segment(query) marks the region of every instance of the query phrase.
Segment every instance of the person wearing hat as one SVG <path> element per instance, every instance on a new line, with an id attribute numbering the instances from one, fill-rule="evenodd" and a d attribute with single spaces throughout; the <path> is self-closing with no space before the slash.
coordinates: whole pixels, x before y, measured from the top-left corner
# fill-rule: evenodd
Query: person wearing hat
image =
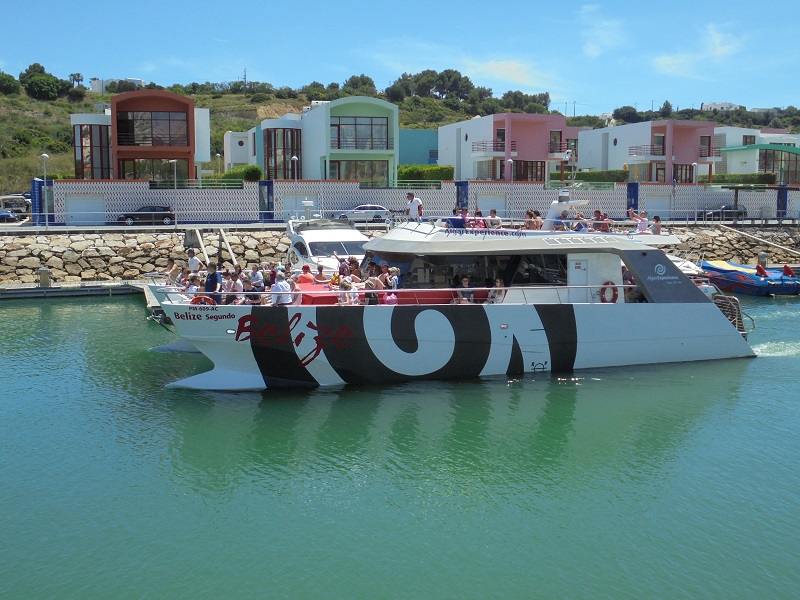
<path id="1" fill-rule="evenodd" d="M 311 273 L 311 269 L 309 265 L 303 264 L 301 273 L 297 277 L 297 283 L 303 284 L 306 283 L 315 283 L 315 276 Z"/>
<path id="2" fill-rule="evenodd" d="M 187 251 L 188 261 L 187 259 L 188 266 L 191 272 L 197 274 L 200 270 L 205 268 L 205 265 L 195 255 L 194 249 L 190 248 Z"/>

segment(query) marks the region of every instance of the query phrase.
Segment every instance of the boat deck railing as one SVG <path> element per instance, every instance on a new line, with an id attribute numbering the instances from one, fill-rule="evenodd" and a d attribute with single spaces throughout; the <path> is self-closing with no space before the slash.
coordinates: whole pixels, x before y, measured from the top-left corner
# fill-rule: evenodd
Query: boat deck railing
<path id="1" fill-rule="evenodd" d="M 305 289 L 289 292 L 255 291 L 219 293 L 223 300 L 220 306 L 235 305 L 272 305 L 272 298 L 274 294 L 291 295 L 294 299 L 291 305 L 302 306 L 317 306 L 343 304 L 362 305 L 367 304 L 366 294 L 376 294 L 380 304 L 418 305 L 442 305 L 458 303 L 520 305 L 545 304 L 607 304 L 633 302 L 640 296 L 636 285 L 574 285 L 530 284 L 530 285 L 499 288 L 476 287 L 466 288 L 409 288 L 374 290 L 358 287 L 347 291 L 334 286 L 320 285 L 318 289 Z M 210 304 L 206 299 L 210 294 L 204 291 L 188 292 L 176 287 L 154 286 L 155 294 L 171 304 Z M 237 301 L 236 297 L 248 297 L 261 299 L 257 301 Z M 471 299 L 466 301 L 460 300 L 459 293 L 471 295 Z"/>

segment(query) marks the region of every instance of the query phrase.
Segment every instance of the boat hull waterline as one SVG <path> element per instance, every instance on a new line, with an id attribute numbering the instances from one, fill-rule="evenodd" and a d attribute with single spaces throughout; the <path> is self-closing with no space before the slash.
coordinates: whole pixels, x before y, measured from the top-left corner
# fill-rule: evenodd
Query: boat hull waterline
<path id="1" fill-rule="evenodd" d="M 175 324 L 176 332 L 214 362 L 214 369 L 169 385 L 208 390 L 261 390 L 267 388 L 334 386 L 348 384 L 382 384 L 428 379 L 460 379 L 504 375 L 515 377 L 538 372 L 568 372 L 577 369 L 735 358 L 755 355 L 749 345 L 712 302 L 692 304 L 588 304 L 337 306 L 204 306 L 165 303 L 161 305 Z"/>

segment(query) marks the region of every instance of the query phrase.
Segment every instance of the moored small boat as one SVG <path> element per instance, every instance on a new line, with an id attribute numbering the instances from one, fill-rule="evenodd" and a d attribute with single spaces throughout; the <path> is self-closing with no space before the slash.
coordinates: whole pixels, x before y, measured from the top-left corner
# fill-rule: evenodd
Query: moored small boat
<path id="1" fill-rule="evenodd" d="M 784 266 L 783 270 L 771 269 L 766 269 L 760 265 L 752 266 L 739 264 L 728 261 L 714 260 L 716 261 L 703 261 L 698 265 L 706 274 L 710 281 L 722 290 L 728 292 L 759 296 L 768 295 L 800 295 L 800 282 L 789 265 Z"/>

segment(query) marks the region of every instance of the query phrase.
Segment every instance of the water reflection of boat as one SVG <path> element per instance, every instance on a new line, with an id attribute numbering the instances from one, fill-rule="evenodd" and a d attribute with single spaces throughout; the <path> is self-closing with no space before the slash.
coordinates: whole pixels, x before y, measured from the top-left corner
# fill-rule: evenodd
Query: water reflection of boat
<path id="1" fill-rule="evenodd" d="M 739 264 L 728 261 L 701 261 L 700 266 L 712 282 L 725 291 L 759 296 L 764 295 L 800 295 L 800 280 L 794 274 L 793 270 L 787 264 L 782 270 L 765 268 L 760 265 L 752 266 Z"/>
<path id="2" fill-rule="evenodd" d="M 215 369 L 174 384 L 202 389 L 262 389 L 266 387 L 327 386 L 346 384 L 378 384 L 425 379 L 453 379 L 627 365 L 690 361 L 753 356 L 742 329 L 742 318 L 734 299 L 728 300 L 725 314 L 661 252 L 645 245 L 643 238 L 586 233 L 444 228 L 425 223 L 406 223 L 363 245 L 376 261 L 404 265 L 397 306 L 328 306 L 315 302 L 315 295 L 332 293 L 303 290 L 302 303 L 279 307 L 191 304 L 176 294 L 160 292 L 161 304 L 178 333 L 214 362 Z M 454 303 L 453 278 L 471 282 L 474 301 Z M 487 303 L 487 283 L 502 280 L 495 303 Z M 623 279 L 622 264 L 636 283 Z"/>
<path id="3" fill-rule="evenodd" d="M 628 463 L 638 465 L 629 477 L 647 477 L 673 459 L 714 406 L 738 396 L 748 362 L 732 361 L 669 367 L 670 385 L 652 385 L 665 376 L 665 366 L 636 367 L 623 375 L 613 370 L 604 370 L 591 377 L 561 381 L 549 375 L 511 383 L 496 379 L 474 383 L 420 382 L 381 388 L 287 392 L 280 402 L 254 395 L 251 402 L 222 395 L 201 403 L 183 402 L 172 405 L 176 427 L 173 457 L 180 462 L 174 468 L 181 478 L 192 477 L 194 486 L 216 494 L 222 489 L 235 490 L 244 481 L 270 482 L 272 491 L 297 495 L 297 481 L 317 476 L 333 487 L 340 484 L 350 489 L 352 477 L 374 474 L 380 480 L 405 479 L 458 495 L 464 486 L 497 482 L 511 495 L 517 481 L 526 480 L 528 486 L 572 485 L 601 476 L 598 469 Z M 317 494 L 326 494 L 324 486 L 315 486 Z M 623 384 L 627 394 L 618 393 Z"/>

